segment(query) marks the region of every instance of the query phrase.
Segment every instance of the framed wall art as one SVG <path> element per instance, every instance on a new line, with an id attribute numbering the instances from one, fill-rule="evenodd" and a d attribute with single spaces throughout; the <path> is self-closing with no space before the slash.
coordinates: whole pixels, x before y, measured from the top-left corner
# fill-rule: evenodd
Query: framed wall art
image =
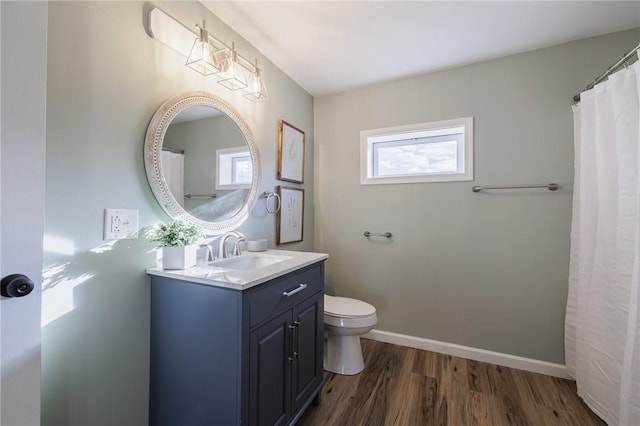
<path id="1" fill-rule="evenodd" d="M 277 186 L 276 193 L 280 196 L 281 202 L 281 207 L 278 211 L 276 218 L 276 242 L 278 245 L 288 243 L 303 241 L 304 200 L 304 190 L 300 188 Z"/>
<path id="2" fill-rule="evenodd" d="M 278 147 L 278 164 L 277 179 L 297 183 L 303 183 L 304 179 L 304 157 L 305 133 L 301 130 L 291 125 L 283 120 L 279 120 Z"/>

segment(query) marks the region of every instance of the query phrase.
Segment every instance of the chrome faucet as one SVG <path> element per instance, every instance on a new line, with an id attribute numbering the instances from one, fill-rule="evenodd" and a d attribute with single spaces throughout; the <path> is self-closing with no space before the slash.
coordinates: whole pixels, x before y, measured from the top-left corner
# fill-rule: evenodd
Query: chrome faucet
<path id="1" fill-rule="evenodd" d="M 233 255 L 239 255 L 240 251 L 238 247 L 238 241 L 244 241 L 245 239 L 244 235 L 239 232 L 235 231 L 231 231 L 226 233 L 221 236 L 219 241 L 218 256 L 221 259 L 229 257 L 229 254 L 226 243 L 231 236 L 236 238 Z"/>
<path id="2" fill-rule="evenodd" d="M 213 250 L 210 244 L 200 244 L 200 248 L 205 248 L 206 250 L 204 256 L 204 261 L 207 262 L 215 260 L 213 254 Z"/>
<path id="3" fill-rule="evenodd" d="M 234 256 L 238 256 L 241 255 L 241 252 L 239 248 L 239 243 L 247 240 L 243 237 L 240 237 L 236 239 L 234 246 L 233 254 Z"/>

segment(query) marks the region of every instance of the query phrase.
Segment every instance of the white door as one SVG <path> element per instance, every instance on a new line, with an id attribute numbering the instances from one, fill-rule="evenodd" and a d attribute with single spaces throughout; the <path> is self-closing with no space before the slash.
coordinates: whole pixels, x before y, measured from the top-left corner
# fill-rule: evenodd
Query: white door
<path id="1" fill-rule="evenodd" d="M 41 311 L 42 249 L 44 222 L 44 188 L 46 103 L 47 2 L 14 2 L 0 1 L 0 252 L 0 277 L 16 274 L 24 274 L 33 280 L 35 287 L 31 293 L 23 297 L 0 297 L 0 426 L 34 426 L 40 424 L 40 323 Z"/>

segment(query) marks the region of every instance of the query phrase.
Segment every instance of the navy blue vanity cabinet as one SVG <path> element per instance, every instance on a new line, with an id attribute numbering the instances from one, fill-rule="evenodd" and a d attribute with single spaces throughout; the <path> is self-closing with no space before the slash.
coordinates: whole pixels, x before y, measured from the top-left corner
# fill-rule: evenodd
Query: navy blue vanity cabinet
<path id="1" fill-rule="evenodd" d="M 151 274 L 151 348 L 150 371 L 150 425 L 288 425 L 294 423 L 319 394 L 322 386 L 324 261 L 322 261 L 242 291 Z"/>
<path id="2" fill-rule="evenodd" d="M 312 399 L 317 396 L 322 384 L 323 328 L 323 293 L 318 293 L 294 306 L 292 310 L 270 320 L 251 333 L 250 368 L 250 425 L 286 425 L 302 413 Z"/>

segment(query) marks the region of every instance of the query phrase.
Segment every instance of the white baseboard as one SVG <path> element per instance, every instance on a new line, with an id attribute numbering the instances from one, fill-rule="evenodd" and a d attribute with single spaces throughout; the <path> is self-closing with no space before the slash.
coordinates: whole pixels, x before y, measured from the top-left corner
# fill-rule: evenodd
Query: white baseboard
<path id="1" fill-rule="evenodd" d="M 450 343 L 384 331 L 374 329 L 362 336 L 372 340 L 440 353 L 503 366 L 548 375 L 565 379 L 570 379 L 567 369 L 565 365 L 538 360 L 497 352 Z"/>

